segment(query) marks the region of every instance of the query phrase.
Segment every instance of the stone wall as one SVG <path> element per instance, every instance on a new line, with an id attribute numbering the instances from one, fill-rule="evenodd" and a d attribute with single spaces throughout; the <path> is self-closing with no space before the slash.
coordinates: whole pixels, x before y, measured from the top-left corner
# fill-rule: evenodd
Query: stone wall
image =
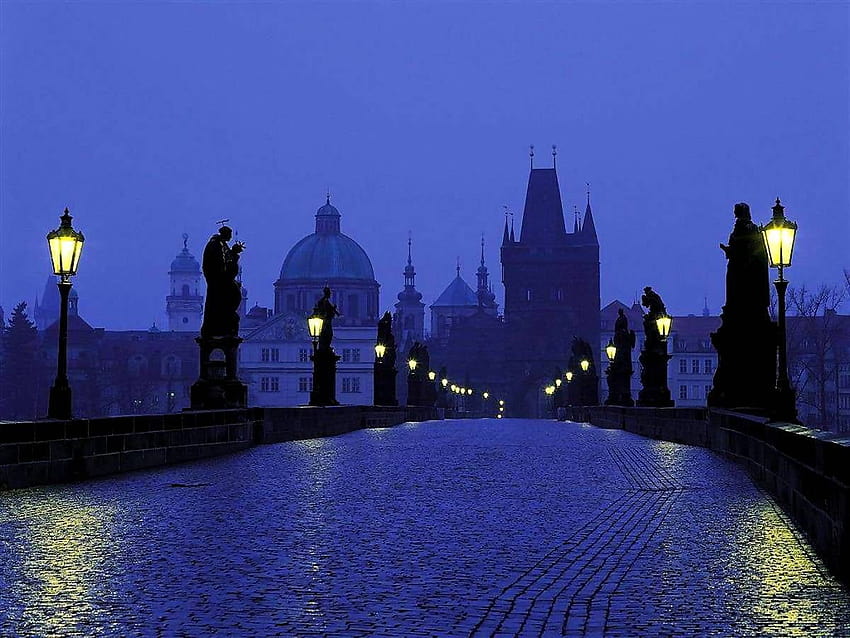
<path id="1" fill-rule="evenodd" d="M 429 420 L 437 417 L 435 408 L 390 408 L 363 406 L 340 406 L 336 407 L 254 408 L 238 410 L 190 411 L 173 414 L 128 416 L 60 421 L 0 422 L 0 489 L 10 489 L 89 478 L 215 456 L 245 449 L 257 444 L 330 436 L 368 427 L 387 427 L 411 420 Z"/>
<path id="2" fill-rule="evenodd" d="M 706 447 L 742 463 L 756 481 L 768 490 L 806 533 L 834 572 L 845 582 L 850 582 L 850 439 L 835 434 L 786 423 L 770 423 L 767 419 L 724 410 L 673 408 L 574 407 L 566 409 L 566 418 L 608 428 L 618 428 L 648 437 Z"/>

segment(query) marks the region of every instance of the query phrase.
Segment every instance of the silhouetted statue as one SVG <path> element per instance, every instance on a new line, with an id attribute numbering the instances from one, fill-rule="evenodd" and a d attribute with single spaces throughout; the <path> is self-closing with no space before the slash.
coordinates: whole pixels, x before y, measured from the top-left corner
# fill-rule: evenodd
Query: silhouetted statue
<path id="1" fill-rule="evenodd" d="M 235 337 L 238 333 L 239 320 L 238 309 L 241 299 L 241 290 L 236 278 L 239 272 L 238 261 L 244 246 L 241 242 L 236 242 L 231 249 L 228 243 L 232 237 L 232 229 L 227 226 L 222 226 L 217 233 L 210 238 L 204 250 L 202 261 L 202 268 L 207 286 L 201 334 L 202 337 Z"/>
<path id="2" fill-rule="evenodd" d="M 769 414 L 776 373 L 776 328 L 769 315 L 770 291 L 767 255 L 761 231 L 751 219 L 749 207 L 746 203 L 737 203 L 734 208 L 735 223 L 727 245 L 719 244 L 727 260 L 726 283 L 726 301 L 722 311 L 720 328 L 711 335 L 711 341 L 718 353 L 718 363 L 707 405 L 764 414 Z"/>
<path id="3" fill-rule="evenodd" d="M 329 287 L 323 288 L 323 295 L 317 302 L 312 314 L 323 319 L 322 327 L 318 341 L 318 349 L 331 349 L 331 345 L 333 337 L 333 322 L 334 318 L 340 315 L 336 307 L 330 300 L 331 295 L 331 291 Z"/>
<path id="4" fill-rule="evenodd" d="M 568 365 L 573 372 L 573 377 L 567 392 L 569 402 L 573 405 L 595 405 L 599 404 L 598 393 L 598 377 L 596 373 L 596 367 L 595 356 L 589 343 L 581 338 L 574 336 L 571 347 L 571 354 Z M 581 366 L 581 360 L 588 360 L 588 368 L 585 372 Z"/>
<path id="5" fill-rule="evenodd" d="M 651 407 L 670 407 L 674 404 L 671 398 L 667 380 L 667 368 L 670 356 L 667 352 L 667 343 L 660 333 L 656 320 L 661 317 L 668 315 L 666 308 L 660 296 L 647 285 L 641 298 L 641 304 L 648 309 L 643 319 L 645 338 L 642 352 L 638 358 L 641 365 L 641 380 L 642 388 L 639 393 L 637 405 Z"/>
<path id="6" fill-rule="evenodd" d="M 397 356 L 395 338 L 392 332 L 392 314 L 387 310 L 378 323 L 378 343 L 385 345 L 385 351 L 382 363 L 388 368 L 394 368 Z"/>
<path id="7" fill-rule="evenodd" d="M 633 406 L 635 401 L 631 398 L 630 379 L 633 373 L 631 352 L 635 345 L 636 339 L 634 331 L 629 329 L 628 320 L 622 308 L 619 308 L 614 327 L 613 343 L 616 349 L 614 360 L 609 365 L 607 374 L 608 378 L 609 394 L 606 404 L 612 405 Z"/>

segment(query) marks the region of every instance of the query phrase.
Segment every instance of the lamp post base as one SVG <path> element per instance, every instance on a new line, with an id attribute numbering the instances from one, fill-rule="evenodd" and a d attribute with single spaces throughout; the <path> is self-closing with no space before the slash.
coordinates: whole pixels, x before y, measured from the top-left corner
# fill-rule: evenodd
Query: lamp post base
<path id="1" fill-rule="evenodd" d="M 50 390 L 47 418 L 67 420 L 72 418 L 71 410 L 72 402 L 72 395 L 70 387 L 66 385 L 55 384 Z"/>

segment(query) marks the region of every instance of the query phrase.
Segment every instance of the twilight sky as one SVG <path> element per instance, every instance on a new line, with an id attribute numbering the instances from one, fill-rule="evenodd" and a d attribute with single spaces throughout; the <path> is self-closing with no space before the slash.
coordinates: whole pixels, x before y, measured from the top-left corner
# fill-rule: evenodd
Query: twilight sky
<path id="1" fill-rule="evenodd" d="M 528 144 L 536 145 L 535 167 L 551 166 L 550 144 L 557 144 L 559 178 L 569 228 L 574 204 L 584 209 L 585 182 L 591 182 L 594 217 L 600 239 L 602 304 L 618 298 L 629 303 L 643 285 L 654 285 L 674 314 L 700 313 L 705 295 L 714 314 L 723 302 L 724 259 L 717 243 L 728 240 L 736 201 L 749 202 L 756 222 L 765 222 L 777 195 L 800 228 L 794 266 L 786 273 L 793 284 L 837 283 L 850 261 L 850 5 L 844 2 L 679 2 L 508 3 L 26 2 L 2 0 L 0 4 L 0 304 L 8 313 L 18 300 L 32 302 L 50 272 L 45 237 L 67 204 L 87 241 L 76 283 L 81 315 L 95 326 L 125 330 L 164 325 L 169 263 L 181 248 L 184 231 L 197 258 L 220 218 L 229 218 L 247 247 L 242 263 L 250 304 L 273 306 L 273 285 L 289 247 L 314 229 L 314 214 L 328 191 L 342 215 L 342 231 L 357 240 L 371 257 L 381 289 L 381 307 L 390 308 L 402 286 L 408 232 L 412 233 L 418 287 L 429 305 L 452 279 L 459 256 L 462 276 L 474 287 L 482 231 L 499 303 L 503 297 L 498 259 L 505 204 L 517 212 L 518 231 L 528 175 Z"/>

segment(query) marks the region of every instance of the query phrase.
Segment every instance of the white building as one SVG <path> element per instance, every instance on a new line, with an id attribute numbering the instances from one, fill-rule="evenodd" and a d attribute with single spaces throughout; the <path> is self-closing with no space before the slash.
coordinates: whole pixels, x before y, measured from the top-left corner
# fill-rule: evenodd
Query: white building
<path id="1" fill-rule="evenodd" d="M 240 378 L 249 388 L 249 406 L 287 406 L 308 404 L 312 382 L 311 342 L 307 329 L 307 319 L 326 285 L 331 288 L 333 302 L 341 314 L 334 322 L 333 349 L 341 357 L 337 365 L 336 398 L 340 404 L 369 405 L 373 403 L 373 373 L 379 302 L 379 285 L 375 279 L 371 261 L 356 241 L 340 232 L 340 212 L 327 199 L 327 203 L 316 212 L 316 231 L 296 243 L 286 257 L 275 285 L 274 313 L 268 321 L 259 326 L 243 331 L 244 342 L 240 347 Z"/>

